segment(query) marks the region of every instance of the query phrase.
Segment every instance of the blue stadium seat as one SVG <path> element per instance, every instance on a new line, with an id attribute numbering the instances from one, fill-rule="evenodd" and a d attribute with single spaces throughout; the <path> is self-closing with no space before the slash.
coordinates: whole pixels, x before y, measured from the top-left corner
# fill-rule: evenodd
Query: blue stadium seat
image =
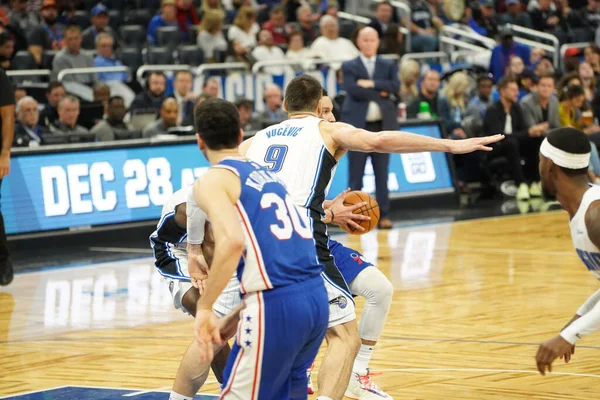
<path id="1" fill-rule="evenodd" d="M 126 47 L 119 50 L 120 54 L 118 58 L 124 65 L 130 68 L 131 76 L 134 77 L 136 72 L 139 67 L 143 65 L 143 61 L 142 52 L 139 47 Z"/>
<path id="2" fill-rule="evenodd" d="M 144 31 L 147 27 L 149 22 L 153 16 L 153 12 L 146 8 L 142 8 L 138 9 L 132 9 L 127 12 L 125 19 L 125 23 L 132 25 L 141 25 L 144 27 Z"/>
<path id="3" fill-rule="evenodd" d="M 122 41 L 125 45 L 130 46 L 137 46 L 141 47 L 145 44 L 146 40 L 146 27 L 141 25 L 122 25 L 119 29 L 119 33 Z"/>
<path id="4" fill-rule="evenodd" d="M 22 50 L 17 52 L 11 62 L 12 69 L 17 70 L 38 69 L 37 65 L 33 56 L 28 50 Z"/>
<path id="5" fill-rule="evenodd" d="M 87 28 L 91 25 L 90 16 L 88 12 L 89 11 L 81 10 L 76 10 L 73 17 L 76 24 L 83 30 Z"/>
<path id="6" fill-rule="evenodd" d="M 143 50 L 146 54 L 146 62 L 153 65 L 170 64 L 174 64 L 174 60 L 173 53 L 168 47 L 149 47 Z"/>
<path id="7" fill-rule="evenodd" d="M 168 47 L 172 52 L 181 42 L 181 34 L 178 26 L 167 26 L 158 28 L 156 32 L 157 41 L 157 45 L 163 47 Z"/>
<path id="8" fill-rule="evenodd" d="M 179 46 L 177 49 L 179 63 L 194 66 L 198 66 L 204 62 L 204 54 L 202 48 L 195 45 L 187 45 L 183 46 Z"/>

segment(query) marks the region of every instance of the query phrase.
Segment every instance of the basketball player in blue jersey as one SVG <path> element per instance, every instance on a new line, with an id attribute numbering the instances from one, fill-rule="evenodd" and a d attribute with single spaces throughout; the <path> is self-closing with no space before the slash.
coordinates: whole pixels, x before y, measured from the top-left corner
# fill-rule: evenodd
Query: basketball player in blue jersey
<path id="1" fill-rule="evenodd" d="M 345 279 L 339 270 L 330 248 L 326 224 L 336 221 L 336 210 L 323 208 L 326 192 L 339 159 L 348 151 L 404 153 L 441 151 L 459 154 L 479 150 L 492 151 L 487 145 L 503 139 L 501 135 L 457 141 L 433 138 L 400 131 L 371 132 L 342 123 L 330 123 L 319 118 L 322 112 L 322 87 L 316 79 L 308 75 L 301 75 L 291 80 L 286 89 L 284 106 L 289 114 L 288 120 L 263 130 L 242 144 L 240 151 L 251 160 L 263 165 L 278 176 L 286 186 L 294 203 L 304 208 L 306 213 L 311 217 L 319 261 L 325 266 L 326 285 L 330 302 L 330 320 L 327 335 L 328 348 L 319 372 L 318 400 L 341 399 L 349 383 L 353 365 L 361 344 L 356 325 L 353 299 Z M 361 398 L 368 396 L 367 389 Z"/>
<path id="2" fill-rule="evenodd" d="M 207 271 L 212 263 L 212 254 L 214 245 L 205 214 L 191 202 L 189 209 L 187 205 L 192 194 L 192 187 L 190 186 L 176 192 L 165 202 L 157 228 L 150 236 L 150 243 L 153 251 L 158 272 L 163 276 L 173 298 L 174 307 L 195 317 L 196 305 L 201 293 L 199 289 L 202 282 L 194 278 Z M 209 368 L 207 364 L 198 363 L 199 354 L 198 343 L 194 340 L 187 350 L 180 364 L 169 400 L 191 400 L 207 379 Z M 241 309 L 239 306 L 241 302 L 237 279 L 233 277 L 213 307 L 213 312 L 220 318 L 224 318 L 220 325 L 227 326 L 230 318 L 232 323 L 237 322 L 237 315 Z M 212 361 L 212 369 L 218 381 L 223 384 L 222 376 L 229 352 L 229 345 L 225 342 L 223 349 L 217 348 L 218 356 Z M 228 339 L 235 334 L 235 329 L 230 329 L 228 334 L 224 329 L 221 334 Z M 194 265 L 204 264 L 204 267 L 194 269 Z M 188 247 L 193 250 L 193 254 L 188 254 Z"/>
<path id="3" fill-rule="evenodd" d="M 199 207 L 205 211 L 211 223 L 215 244 L 212 266 L 204 285 L 204 291 L 198 302 L 196 313 L 195 334 L 201 350 L 201 361 L 211 360 L 213 353 L 213 345 L 220 345 L 223 340 L 219 332 L 219 321 L 211 309 L 236 268 L 245 307 L 239 317 L 236 339 L 224 374 L 226 383 L 221 395 L 223 399 L 257 400 L 306 399 L 307 369 L 316 355 L 324 337 L 328 321 L 328 299 L 315 249 L 309 217 L 293 204 L 284 186 L 273 174 L 256 164 L 240 158 L 238 147 L 243 137 L 237 110 L 233 104 L 219 99 L 212 99 L 198 105 L 194 111 L 199 147 L 212 166 L 194 185 L 194 197 Z"/>
<path id="4" fill-rule="evenodd" d="M 586 267 L 596 278 L 600 280 L 600 186 L 588 184 L 587 175 L 592 145 L 584 133 L 574 128 L 566 127 L 551 131 L 542 144 L 540 150 L 540 174 L 544 190 L 555 197 L 569 215 L 572 240 L 577 253 Z M 600 330 L 600 290 L 598 290 L 579 308 L 574 316 L 561 331 L 559 335 L 545 342 L 539 347 L 536 357 L 537 367 L 541 374 L 545 374 L 546 368 L 551 372 L 552 362 L 559 357 L 569 362 L 574 352 L 576 342 L 583 337 Z"/>

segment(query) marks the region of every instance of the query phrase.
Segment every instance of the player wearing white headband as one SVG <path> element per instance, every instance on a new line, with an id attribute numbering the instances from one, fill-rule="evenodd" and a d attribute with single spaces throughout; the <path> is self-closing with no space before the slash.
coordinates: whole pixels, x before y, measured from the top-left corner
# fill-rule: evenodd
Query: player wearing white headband
<path id="1" fill-rule="evenodd" d="M 600 279 L 600 186 L 590 185 L 587 179 L 587 173 L 590 159 L 591 145 L 586 135 L 575 128 L 566 127 L 551 131 L 542 144 L 540 150 L 540 173 L 544 190 L 556 198 L 569 215 L 572 240 L 578 255 L 588 269 L 596 278 Z M 551 364 L 558 357 L 564 358 L 568 363 L 575 349 L 575 344 L 580 338 L 600 330 L 600 290 L 598 290 L 578 309 L 575 315 L 557 336 L 543 343 L 539 348 L 536 356 L 537 368 L 543 376 L 546 370 L 551 371 Z"/>

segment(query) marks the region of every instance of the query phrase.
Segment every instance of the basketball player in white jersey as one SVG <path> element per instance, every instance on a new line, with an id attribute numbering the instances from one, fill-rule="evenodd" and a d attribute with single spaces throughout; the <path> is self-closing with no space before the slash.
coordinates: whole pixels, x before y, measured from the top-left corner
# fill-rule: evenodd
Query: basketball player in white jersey
<path id="1" fill-rule="evenodd" d="M 330 123 L 319 118 L 322 113 L 322 87 L 316 79 L 308 75 L 300 75 L 292 80 L 287 86 L 284 105 L 290 119 L 259 132 L 240 147 L 240 152 L 278 175 L 286 186 L 294 204 L 305 208 L 312 220 L 314 237 L 320 262 L 324 265 L 330 304 L 330 322 L 326 337 L 328 346 L 318 377 L 319 389 L 318 400 L 341 399 L 349 383 L 354 361 L 361 344 L 356 325 L 353 299 L 347 284 L 335 263 L 330 250 L 326 224 L 335 221 L 335 211 L 331 209 L 323 210 L 323 203 L 337 162 L 348 150 L 368 152 L 390 152 L 403 153 L 441 151 L 459 154 L 479 150 L 492 151 L 486 145 L 502 140 L 502 135 L 456 141 L 427 137 L 400 131 L 371 132 L 342 123 Z"/>
<path id="2" fill-rule="evenodd" d="M 600 280 L 600 186 L 588 184 L 587 175 L 592 145 L 584 133 L 574 128 L 566 127 L 551 131 L 542 144 L 540 150 L 540 173 L 544 190 L 555 197 L 569 215 L 572 240 L 578 255 L 587 268 L 596 278 Z M 598 290 L 579 308 L 574 316 L 561 331 L 559 335 L 545 342 L 539 347 L 536 357 L 537 367 L 541 374 L 545 375 L 546 367 L 551 373 L 551 364 L 558 357 L 564 358 L 568 363 L 574 353 L 576 342 L 583 337 L 600 330 L 600 290 Z"/>
<path id="3" fill-rule="evenodd" d="M 206 215 L 196 204 L 193 198 L 192 185 L 174 193 L 163 206 L 162 215 L 157 227 L 150 237 L 150 242 L 155 258 L 155 265 L 159 273 L 165 278 L 172 296 L 174 307 L 192 316 L 196 315 L 196 305 L 200 296 L 201 280 L 193 278 L 203 277 L 211 264 L 214 245 L 214 241 L 207 224 Z M 199 350 L 195 339 L 182 358 L 169 400 L 191 400 L 206 380 L 209 370 L 208 365 L 199 363 Z M 222 319 L 223 336 L 232 337 L 236 330 L 225 333 L 226 326 L 236 326 L 230 322 L 236 320 L 240 305 L 239 284 L 235 276 L 232 276 L 227 287 L 213 307 L 213 312 Z M 219 382 L 223 384 L 223 374 L 230 348 L 226 343 L 212 363 L 213 370 Z M 187 245 L 195 252 L 189 257 L 193 260 L 188 264 Z M 197 265 L 204 265 L 195 269 Z"/>

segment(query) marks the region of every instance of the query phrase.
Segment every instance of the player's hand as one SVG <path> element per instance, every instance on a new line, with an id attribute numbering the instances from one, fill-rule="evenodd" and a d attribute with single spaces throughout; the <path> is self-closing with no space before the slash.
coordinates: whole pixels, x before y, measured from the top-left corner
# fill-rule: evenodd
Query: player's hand
<path id="1" fill-rule="evenodd" d="M 494 149 L 488 145 L 492 144 L 504 139 L 504 135 L 500 134 L 496 135 L 486 137 L 473 138 L 455 141 L 450 141 L 450 152 L 454 154 L 462 154 L 469 153 L 480 150 L 483 151 L 491 151 Z"/>
<path id="2" fill-rule="evenodd" d="M 213 345 L 222 345 L 222 339 L 219 331 L 220 325 L 217 316 L 209 309 L 199 309 L 196 313 L 194 328 L 194 334 L 200 350 L 200 361 L 203 363 L 209 363 L 213 360 L 214 354 Z"/>
<path id="3" fill-rule="evenodd" d="M 347 194 L 352 190 L 347 189 L 334 198 L 329 207 L 333 211 L 334 217 L 333 223 L 348 231 L 357 230 L 362 232 L 366 230 L 357 223 L 357 222 L 370 220 L 370 217 L 360 214 L 354 214 L 355 211 L 368 204 L 365 202 L 358 203 L 350 206 L 344 206 L 344 200 Z"/>
<path id="4" fill-rule="evenodd" d="M 550 373 L 551 371 L 552 362 L 557 358 L 569 354 L 568 358 L 570 361 L 570 357 L 574 352 L 574 345 L 571 344 L 559 335 L 541 344 L 536 355 L 536 360 L 538 371 L 544 376 L 547 368 Z"/>
<path id="5" fill-rule="evenodd" d="M 2 152 L 0 155 L 0 179 L 4 178 L 6 176 L 10 173 L 10 153 L 8 152 Z"/>

